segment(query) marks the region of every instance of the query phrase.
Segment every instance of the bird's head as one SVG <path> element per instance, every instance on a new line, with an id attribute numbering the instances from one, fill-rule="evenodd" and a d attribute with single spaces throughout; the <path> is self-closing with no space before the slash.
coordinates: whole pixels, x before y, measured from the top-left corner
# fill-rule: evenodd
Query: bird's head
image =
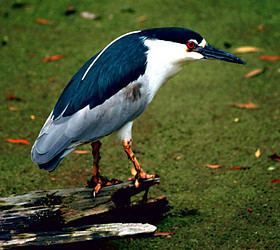
<path id="1" fill-rule="evenodd" d="M 217 49 L 214 47 L 208 44 L 204 38 L 199 44 L 197 40 L 193 39 L 189 39 L 186 43 L 186 45 L 187 49 L 186 49 L 190 59 L 192 58 L 197 59 L 214 59 L 221 60 L 233 63 L 241 64 L 245 64 L 246 63 L 236 56 L 230 53 Z"/>
<path id="2" fill-rule="evenodd" d="M 216 59 L 239 64 L 244 64 L 246 63 L 236 56 L 232 54 L 215 48 L 206 42 L 206 40 L 199 34 L 195 32 L 188 29 L 180 28 L 157 28 L 155 29 L 143 30 L 142 33 L 147 39 L 145 42 L 149 48 L 157 48 L 158 53 L 163 55 L 169 54 L 169 58 L 170 58 L 176 62 L 193 61 L 203 59 Z"/>

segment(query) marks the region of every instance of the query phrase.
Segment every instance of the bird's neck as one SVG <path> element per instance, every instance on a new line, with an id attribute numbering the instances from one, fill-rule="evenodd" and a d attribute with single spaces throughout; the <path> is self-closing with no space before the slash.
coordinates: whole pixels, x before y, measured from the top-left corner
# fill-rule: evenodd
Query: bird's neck
<path id="1" fill-rule="evenodd" d="M 149 93 L 149 101 L 151 101 L 154 97 L 158 91 L 161 86 L 170 78 L 176 74 L 180 69 L 180 68 L 182 68 L 177 65 L 168 65 L 170 66 L 165 65 L 165 67 L 158 68 L 154 68 L 148 69 L 147 75 L 149 80 L 148 79 Z M 153 73 L 149 74 L 149 69 L 151 73 L 152 72 Z"/>
<path id="2" fill-rule="evenodd" d="M 143 42 L 148 47 L 147 58 L 147 64 L 145 74 L 145 79 L 148 84 L 149 88 L 149 101 L 151 101 L 159 89 L 168 79 L 176 74 L 180 70 L 182 65 L 185 61 L 185 46 L 177 43 L 159 40 L 152 40 L 148 39 Z"/>

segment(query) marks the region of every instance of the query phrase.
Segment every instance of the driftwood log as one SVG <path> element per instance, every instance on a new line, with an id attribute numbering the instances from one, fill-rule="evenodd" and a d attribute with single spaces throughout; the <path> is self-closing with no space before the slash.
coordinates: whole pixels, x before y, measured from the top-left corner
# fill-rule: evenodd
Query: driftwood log
<path id="1" fill-rule="evenodd" d="M 158 197 L 154 199 L 147 198 L 149 188 L 154 185 L 159 183 L 159 178 L 143 181 L 140 188 L 135 188 L 132 182 L 129 181 L 104 188 L 93 198 L 91 188 L 78 188 L 62 189 L 47 191 L 35 191 L 23 195 L 0 198 L 0 249 L 5 249 L 22 246 L 43 246 L 55 244 L 62 244 L 99 239 L 121 237 L 131 235 L 154 233 L 156 227 L 147 223 L 158 220 L 167 209 L 167 201 L 165 197 Z M 134 202 L 130 199 L 133 197 L 144 190 L 144 195 Z"/>

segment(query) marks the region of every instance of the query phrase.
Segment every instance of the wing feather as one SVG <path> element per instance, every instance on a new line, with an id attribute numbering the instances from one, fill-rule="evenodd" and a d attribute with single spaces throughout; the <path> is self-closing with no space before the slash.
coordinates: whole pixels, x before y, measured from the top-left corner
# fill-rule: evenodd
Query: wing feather
<path id="1" fill-rule="evenodd" d="M 55 106 L 53 113 L 53 118 L 55 119 L 61 115 L 65 116 L 69 116 L 88 105 L 89 105 L 91 109 L 101 104 L 124 87 L 137 79 L 144 74 L 146 67 L 146 56 L 147 48 L 143 42 L 143 38 L 136 33 L 132 33 L 117 40 L 98 54 L 94 56 L 84 64 L 78 72 L 72 78 L 64 90 Z"/>
<path id="2" fill-rule="evenodd" d="M 77 134 L 82 134 L 82 131 L 88 129 L 88 122 L 74 122 L 79 116 L 77 112 L 88 106 L 92 109 L 101 104 L 111 97 L 130 83 L 138 79 L 145 72 L 146 66 L 146 53 L 148 49 L 144 44 L 143 39 L 138 33 L 131 33 L 118 39 L 109 45 L 102 51 L 97 54 L 87 61 L 73 77 L 63 91 L 56 104 L 51 114 L 42 129 L 32 148 L 32 157 L 33 161 L 39 164 L 39 167 L 51 171 L 55 169 L 64 156 L 74 149 L 73 145 L 78 145 L 81 138 L 77 138 Z M 72 128 L 73 132 L 69 134 Z M 79 133 L 74 131 L 79 130 Z"/>

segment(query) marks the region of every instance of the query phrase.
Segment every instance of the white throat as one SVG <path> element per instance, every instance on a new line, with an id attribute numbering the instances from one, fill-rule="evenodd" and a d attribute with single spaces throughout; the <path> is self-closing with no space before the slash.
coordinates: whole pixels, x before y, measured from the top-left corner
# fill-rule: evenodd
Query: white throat
<path id="1" fill-rule="evenodd" d="M 151 101 L 161 85 L 178 72 L 181 68 L 183 62 L 187 60 L 186 45 L 168 41 L 145 39 L 144 43 L 149 49 L 147 53 L 147 64 L 145 73 L 144 78 L 148 82 L 149 86 L 149 101 Z"/>

